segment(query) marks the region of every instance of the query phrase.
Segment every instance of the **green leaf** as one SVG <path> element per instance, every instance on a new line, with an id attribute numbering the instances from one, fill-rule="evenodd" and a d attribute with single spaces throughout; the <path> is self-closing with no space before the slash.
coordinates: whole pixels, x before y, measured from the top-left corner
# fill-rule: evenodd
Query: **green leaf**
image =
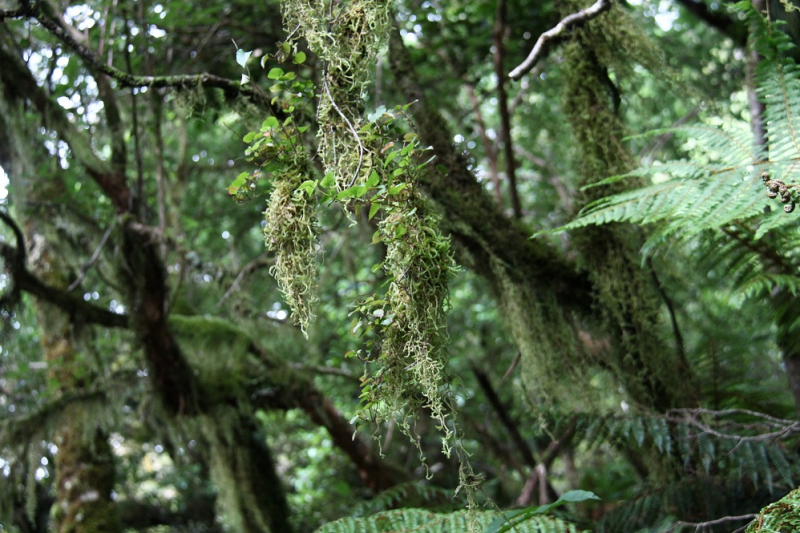
<path id="1" fill-rule="evenodd" d="M 245 185 L 246 181 L 249 176 L 249 172 L 241 172 L 237 177 L 232 183 L 228 186 L 227 191 L 229 195 L 235 195 L 241 187 Z"/>
<path id="2" fill-rule="evenodd" d="M 271 79 L 277 80 L 286 74 L 284 72 L 281 68 L 275 67 L 268 72 L 268 78 Z"/>
<path id="3" fill-rule="evenodd" d="M 518 510 L 506 511 L 503 516 L 497 518 L 487 526 L 485 533 L 502 533 L 515 531 L 516 526 L 534 516 L 543 514 L 554 508 L 559 507 L 567 503 L 579 502 L 591 499 L 601 500 L 595 494 L 589 491 L 579 490 L 574 490 L 563 493 L 557 501 L 550 504 Z"/>
<path id="4" fill-rule="evenodd" d="M 365 194 L 369 189 L 365 186 L 354 186 L 341 192 L 336 196 L 336 200 L 339 200 L 349 198 L 359 198 Z"/>
<path id="5" fill-rule="evenodd" d="M 245 51 L 239 48 L 236 53 L 236 61 L 242 68 L 246 68 L 246 64 L 248 60 L 252 53 L 252 51 Z"/>
<path id="6" fill-rule="evenodd" d="M 296 54 L 293 60 L 294 64 L 303 64 L 306 60 L 306 55 L 305 53 L 301 51 Z"/>
<path id="7" fill-rule="evenodd" d="M 297 190 L 305 192 L 308 196 L 312 196 L 318 184 L 318 180 L 307 180 L 298 186 Z"/>
<path id="8" fill-rule="evenodd" d="M 374 202 L 373 202 L 370 208 L 368 219 L 371 220 L 377 213 L 381 207 L 380 203 Z"/>
<path id="9" fill-rule="evenodd" d="M 258 133 L 256 132 L 249 132 L 243 137 L 243 141 L 246 143 L 250 143 L 257 137 Z"/>
<path id="10" fill-rule="evenodd" d="M 321 182 L 321 186 L 324 187 L 330 187 L 334 185 L 335 183 L 335 179 L 332 171 L 327 173 L 324 177 Z"/>
<path id="11" fill-rule="evenodd" d="M 297 75 L 293 72 L 288 72 L 278 78 L 281 81 L 289 81 L 293 80 L 296 76 Z"/>
<path id="12" fill-rule="evenodd" d="M 273 116 L 271 116 L 266 119 L 262 122 L 261 129 L 264 130 L 268 130 L 276 128 L 279 126 L 279 121 Z"/>
<path id="13" fill-rule="evenodd" d="M 389 188 L 388 193 L 390 195 L 394 195 L 398 193 L 404 189 L 407 185 L 407 183 L 400 183 L 400 184 L 393 186 Z"/>
<path id="14" fill-rule="evenodd" d="M 380 181 L 380 178 L 376 171 L 373 170 L 365 185 L 370 188 L 373 187 L 377 186 Z"/>
<path id="15" fill-rule="evenodd" d="M 399 151 L 396 150 L 388 154 L 384 162 L 384 168 L 385 168 L 399 155 Z"/>
<path id="16" fill-rule="evenodd" d="M 572 490 L 562 494 L 557 501 L 570 502 L 579 502 L 587 500 L 601 500 L 597 495 L 590 491 L 580 490 Z"/>

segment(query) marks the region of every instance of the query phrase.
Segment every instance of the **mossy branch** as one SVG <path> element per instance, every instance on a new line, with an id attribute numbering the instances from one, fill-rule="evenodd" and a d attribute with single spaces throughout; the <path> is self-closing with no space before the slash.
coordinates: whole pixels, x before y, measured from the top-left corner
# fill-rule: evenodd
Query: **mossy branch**
<path id="1" fill-rule="evenodd" d="M 527 58 L 517 67 L 509 73 L 509 77 L 514 80 L 518 80 L 525 74 L 534 68 L 537 63 L 547 54 L 552 46 L 566 38 L 572 28 L 581 26 L 611 8 L 611 0 L 598 0 L 592 6 L 568 15 L 553 28 L 541 34 Z"/>

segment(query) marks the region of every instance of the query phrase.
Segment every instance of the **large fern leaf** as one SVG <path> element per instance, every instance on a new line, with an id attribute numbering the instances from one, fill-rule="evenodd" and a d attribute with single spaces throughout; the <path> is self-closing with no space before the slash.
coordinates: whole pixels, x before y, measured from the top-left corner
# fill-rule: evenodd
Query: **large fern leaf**
<path id="1" fill-rule="evenodd" d="M 749 127 L 744 123 L 725 126 L 694 125 L 652 132 L 651 136 L 671 132 L 690 144 L 697 155 L 690 160 L 670 161 L 639 168 L 626 175 L 612 177 L 596 185 L 600 186 L 631 177 L 649 178 L 650 185 L 604 198 L 587 205 L 575 220 L 556 231 L 612 222 L 628 222 L 653 225 L 652 232 L 645 246 L 645 253 L 669 237 L 687 238 L 706 230 L 752 219 L 757 228 L 756 239 L 780 226 L 797 224 L 797 217 L 777 208 L 764 213 L 765 205 L 781 206 L 775 201 L 768 200 L 762 178 L 764 174 L 787 184 L 800 183 L 800 70 L 786 52 L 793 46 L 787 36 L 772 26 L 746 1 L 736 6 L 747 15 L 757 52 L 762 56 L 757 73 L 758 92 L 766 107 L 763 117 L 767 132 L 767 146 L 756 145 Z"/>
<path id="2" fill-rule="evenodd" d="M 446 514 L 434 513 L 419 509 L 401 509 L 381 513 L 364 518 L 345 518 L 329 523 L 318 529 L 316 533 L 387 533 L 391 532 L 416 533 L 463 533 L 471 530 L 471 526 L 477 526 L 477 531 L 484 531 L 489 525 L 502 516 L 499 512 L 461 511 Z M 584 533 L 577 526 L 559 518 L 550 516 L 536 516 L 527 519 L 523 522 L 515 523 L 510 531 L 517 533 Z"/>

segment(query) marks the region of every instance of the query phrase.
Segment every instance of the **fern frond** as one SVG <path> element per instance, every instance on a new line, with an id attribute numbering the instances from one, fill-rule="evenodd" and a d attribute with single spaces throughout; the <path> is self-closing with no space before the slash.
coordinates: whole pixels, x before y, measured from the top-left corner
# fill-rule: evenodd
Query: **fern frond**
<path id="1" fill-rule="evenodd" d="M 418 509 L 400 509 L 381 513 L 364 518 L 344 518 L 327 524 L 318 529 L 315 533 L 382 533 L 386 532 L 423 533 L 463 533 L 471 530 L 469 525 L 476 526 L 478 531 L 483 531 L 493 522 L 503 515 L 497 512 L 461 511 L 445 514 L 434 513 Z M 517 533 L 583 533 L 576 525 L 557 517 L 549 516 L 535 516 L 514 524 L 513 531 Z"/>
<path id="2" fill-rule="evenodd" d="M 736 5 L 746 15 L 757 51 L 762 56 L 756 76 L 759 94 L 766 107 L 762 118 L 767 130 L 767 146 L 756 146 L 748 125 L 741 123 L 723 128 L 707 124 L 694 125 L 659 131 L 652 134 L 673 133 L 686 140 L 684 147 L 694 153 L 691 160 L 670 161 L 640 168 L 626 175 L 611 177 L 595 186 L 600 186 L 631 177 L 650 178 L 648 185 L 595 201 L 584 208 L 577 219 L 554 231 L 570 230 L 592 225 L 622 222 L 654 225 L 654 229 L 643 250 L 646 255 L 657 245 L 670 238 L 688 238 L 706 230 L 717 229 L 733 222 L 755 219 L 759 227 L 756 238 L 789 224 L 796 225 L 798 220 L 779 209 L 763 214 L 764 205 L 775 204 L 766 198 L 767 191 L 759 178 L 778 180 L 789 186 L 800 183 L 800 69 L 785 52 L 793 46 L 788 37 L 770 23 L 747 1 Z M 783 198 L 790 209 L 800 200 L 800 194 Z"/>

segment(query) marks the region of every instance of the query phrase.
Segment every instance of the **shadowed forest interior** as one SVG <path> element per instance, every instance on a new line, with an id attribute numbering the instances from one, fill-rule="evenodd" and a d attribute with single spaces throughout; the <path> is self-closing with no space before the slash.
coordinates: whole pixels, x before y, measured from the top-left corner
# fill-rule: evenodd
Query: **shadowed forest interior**
<path id="1" fill-rule="evenodd" d="M 0 0 L 0 533 L 233 532 L 237 533 L 452 532 L 800 532 L 800 209 L 800 0 L 259 0 L 87 0 Z"/>

